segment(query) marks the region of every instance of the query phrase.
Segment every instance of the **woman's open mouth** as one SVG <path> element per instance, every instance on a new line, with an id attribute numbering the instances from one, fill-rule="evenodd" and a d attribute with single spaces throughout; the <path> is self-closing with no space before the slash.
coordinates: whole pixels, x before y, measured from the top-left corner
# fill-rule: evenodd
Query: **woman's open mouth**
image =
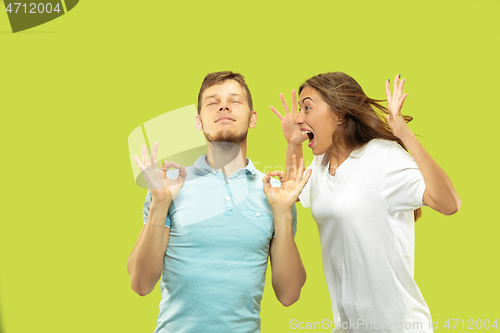
<path id="1" fill-rule="evenodd" d="M 310 149 L 314 141 L 314 134 L 310 131 L 306 130 L 302 130 L 301 133 L 303 134 L 307 134 L 309 138 L 309 141 L 308 146 Z"/>

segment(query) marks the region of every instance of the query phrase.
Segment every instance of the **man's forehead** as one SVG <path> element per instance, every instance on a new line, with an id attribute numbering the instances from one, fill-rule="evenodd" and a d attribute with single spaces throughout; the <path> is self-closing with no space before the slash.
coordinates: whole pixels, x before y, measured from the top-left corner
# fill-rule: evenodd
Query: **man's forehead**
<path id="1" fill-rule="evenodd" d="M 227 80 L 223 82 L 215 85 L 213 85 L 206 89 L 203 93 L 204 99 L 215 97 L 220 97 L 221 95 L 238 96 L 244 97 L 246 95 L 244 90 L 242 86 L 236 81 L 232 80 Z"/>

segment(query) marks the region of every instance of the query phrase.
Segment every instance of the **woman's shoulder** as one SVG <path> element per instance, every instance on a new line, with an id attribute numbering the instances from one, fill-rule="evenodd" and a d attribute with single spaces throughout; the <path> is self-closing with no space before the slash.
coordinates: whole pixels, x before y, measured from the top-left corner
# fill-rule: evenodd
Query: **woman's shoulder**
<path id="1" fill-rule="evenodd" d="M 401 152 L 406 153 L 406 150 L 396 141 L 389 140 L 383 139 L 372 139 L 372 140 L 368 142 L 365 146 L 367 149 L 383 151 L 389 151 L 393 152 L 395 151 L 401 153 Z"/>
<path id="2" fill-rule="evenodd" d="M 362 146 L 354 149 L 351 155 L 355 157 L 359 157 L 366 154 L 370 155 L 375 154 L 376 156 L 380 156 L 384 155 L 390 149 L 394 142 L 389 140 L 381 139 L 373 139 L 368 142 Z"/>
<path id="3" fill-rule="evenodd" d="M 398 142 L 390 140 L 382 139 L 372 139 L 362 147 L 353 152 L 353 156 L 358 156 L 365 155 L 377 160 L 382 159 L 391 158 L 391 157 L 400 158 L 396 156 L 406 155 L 409 155 L 405 150 Z"/>
<path id="4" fill-rule="evenodd" d="M 413 168 L 415 163 L 413 158 L 398 142 L 390 140 L 378 139 L 372 139 L 369 143 L 373 148 L 373 152 L 384 160 L 386 166 L 390 165 L 396 168 L 403 168 L 411 167 Z"/>
<path id="5" fill-rule="evenodd" d="M 365 145 L 367 149 L 368 147 L 371 149 L 389 149 L 393 144 L 399 145 L 397 142 L 389 140 L 383 139 L 372 139 Z"/>

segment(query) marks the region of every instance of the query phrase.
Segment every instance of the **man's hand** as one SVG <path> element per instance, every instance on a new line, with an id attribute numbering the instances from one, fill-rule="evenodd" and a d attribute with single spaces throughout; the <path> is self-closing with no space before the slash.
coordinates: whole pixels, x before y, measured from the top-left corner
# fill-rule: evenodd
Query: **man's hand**
<path id="1" fill-rule="evenodd" d="M 132 156 L 142 172 L 147 183 L 152 196 L 152 200 L 156 202 L 172 201 L 176 197 L 183 186 L 187 175 L 184 167 L 175 162 L 165 161 L 160 169 L 158 168 L 156 159 L 159 144 L 156 141 L 152 149 L 151 158 L 148 157 L 147 148 L 144 144 L 142 150 L 142 156 L 143 160 L 142 163 L 136 155 Z M 179 169 L 179 175 L 177 179 L 170 179 L 166 177 L 166 173 L 170 167 Z"/>
<path id="2" fill-rule="evenodd" d="M 296 167 L 295 155 L 292 155 L 292 163 L 290 175 L 288 179 L 282 171 L 268 172 L 266 176 L 263 179 L 265 193 L 269 204 L 273 210 L 273 214 L 276 212 L 286 213 L 290 212 L 299 195 L 306 184 L 313 170 L 308 170 L 304 176 L 304 162 L 303 158 L 300 159 L 298 171 Z M 272 187 L 270 183 L 271 176 L 276 176 L 280 178 L 281 183 L 281 187 Z"/>

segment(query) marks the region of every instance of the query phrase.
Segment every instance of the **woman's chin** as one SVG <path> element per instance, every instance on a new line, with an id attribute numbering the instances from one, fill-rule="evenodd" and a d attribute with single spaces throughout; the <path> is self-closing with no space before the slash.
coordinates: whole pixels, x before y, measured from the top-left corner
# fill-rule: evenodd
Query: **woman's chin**
<path id="1" fill-rule="evenodd" d="M 313 146 L 310 146 L 312 147 L 308 147 L 312 150 L 313 155 L 321 155 L 325 152 L 321 152 L 317 147 Z"/>

